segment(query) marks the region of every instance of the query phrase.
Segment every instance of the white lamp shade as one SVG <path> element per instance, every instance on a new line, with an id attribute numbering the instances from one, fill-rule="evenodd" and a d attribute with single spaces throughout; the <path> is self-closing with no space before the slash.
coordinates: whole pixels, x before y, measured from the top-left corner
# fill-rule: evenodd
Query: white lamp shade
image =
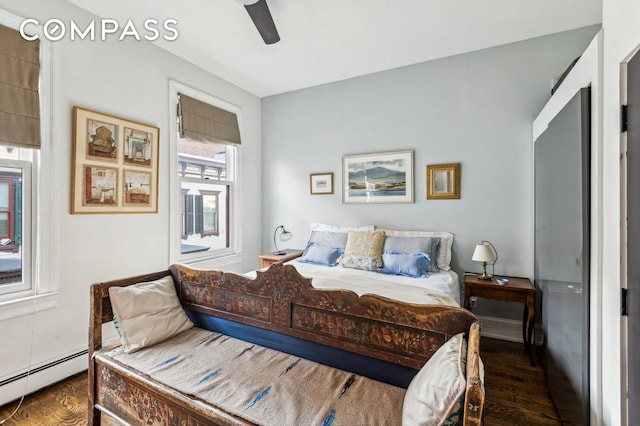
<path id="1" fill-rule="evenodd" d="M 486 262 L 491 262 L 496 260 L 496 255 L 491 248 L 490 244 L 483 243 L 481 244 L 477 244 L 474 251 L 472 258 L 473 261 Z"/>
<path id="2" fill-rule="evenodd" d="M 288 231 L 283 228 L 283 230 L 279 237 L 280 240 L 283 241 L 287 241 L 291 239 L 293 235 L 293 233 L 289 231 Z"/>

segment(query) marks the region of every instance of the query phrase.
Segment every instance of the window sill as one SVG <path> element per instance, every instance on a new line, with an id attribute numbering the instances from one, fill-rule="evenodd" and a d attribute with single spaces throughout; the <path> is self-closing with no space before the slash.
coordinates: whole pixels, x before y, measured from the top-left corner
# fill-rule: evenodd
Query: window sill
<path id="1" fill-rule="evenodd" d="M 19 317 L 30 315 L 34 313 L 53 309 L 57 307 L 57 292 L 56 292 L 39 295 L 26 297 L 18 299 L 5 301 L 0 303 L 0 322 Z"/>
<path id="2" fill-rule="evenodd" d="M 223 269 L 226 267 L 233 265 L 237 265 L 242 263 L 243 257 L 241 253 L 235 253 L 228 255 L 224 255 L 219 257 L 199 258 L 195 258 L 191 260 L 185 260 L 181 262 L 191 266 L 209 269 Z"/>

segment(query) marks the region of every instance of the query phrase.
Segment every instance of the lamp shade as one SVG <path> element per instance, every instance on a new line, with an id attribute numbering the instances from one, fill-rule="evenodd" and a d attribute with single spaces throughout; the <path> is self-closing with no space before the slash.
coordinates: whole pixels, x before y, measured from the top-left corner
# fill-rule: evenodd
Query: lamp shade
<path id="1" fill-rule="evenodd" d="M 482 262 L 491 262 L 497 259 L 496 255 L 489 244 L 485 243 L 480 243 L 482 244 L 477 244 L 473 253 L 472 260 Z"/>
<path id="2" fill-rule="evenodd" d="M 280 225 L 275 228 L 274 233 L 274 238 L 273 236 L 275 250 L 272 254 L 282 255 L 286 253 L 286 251 L 278 249 L 277 240 L 284 241 L 289 241 L 293 236 L 293 232 L 287 231 L 283 225 Z M 278 235 L 278 231 L 281 233 Z"/>
<path id="3" fill-rule="evenodd" d="M 280 241 L 286 241 L 290 240 L 293 236 L 293 233 L 283 228 L 282 232 L 279 237 Z"/>

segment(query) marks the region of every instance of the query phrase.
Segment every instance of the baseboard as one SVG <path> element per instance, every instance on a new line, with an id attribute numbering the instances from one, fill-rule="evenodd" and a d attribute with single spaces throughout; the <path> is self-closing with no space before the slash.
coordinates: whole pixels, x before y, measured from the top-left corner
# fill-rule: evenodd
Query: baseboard
<path id="1" fill-rule="evenodd" d="M 494 317 L 482 316 L 478 316 L 481 323 L 481 336 L 509 341 L 522 343 L 522 322 L 520 321 Z M 535 340 L 537 345 L 541 344 L 542 340 L 542 334 L 539 325 L 536 325 L 535 334 Z"/>
<path id="2" fill-rule="evenodd" d="M 31 372 L 28 376 L 24 373 L 3 381 L 4 385 L 0 386 L 0 406 L 20 399 L 24 393 L 27 395 L 88 369 L 88 364 L 87 351 L 84 350 L 37 368 L 32 368 Z M 13 409 L 16 407 L 12 406 L 7 408 Z"/>

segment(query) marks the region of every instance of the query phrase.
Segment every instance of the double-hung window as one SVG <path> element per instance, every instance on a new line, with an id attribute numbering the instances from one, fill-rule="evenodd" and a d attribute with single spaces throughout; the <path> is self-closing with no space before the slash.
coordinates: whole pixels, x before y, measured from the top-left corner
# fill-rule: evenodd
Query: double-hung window
<path id="1" fill-rule="evenodd" d="M 35 290 L 32 271 L 35 235 L 35 197 L 39 169 L 38 165 L 41 134 L 40 127 L 40 41 L 26 41 L 20 36 L 19 32 L 4 25 L 0 25 L 0 302 L 34 294 Z"/>
<path id="2" fill-rule="evenodd" d="M 240 140 L 238 122 L 236 114 L 200 99 L 180 93 L 178 94 L 177 159 L 178 164 L 177 171 L 180 194 L 178 204 L 180 239 L 180 252 L 179 260 L 185 261 L 216 257 L 234 253 L 234 199 L 237 153 Z"/>

